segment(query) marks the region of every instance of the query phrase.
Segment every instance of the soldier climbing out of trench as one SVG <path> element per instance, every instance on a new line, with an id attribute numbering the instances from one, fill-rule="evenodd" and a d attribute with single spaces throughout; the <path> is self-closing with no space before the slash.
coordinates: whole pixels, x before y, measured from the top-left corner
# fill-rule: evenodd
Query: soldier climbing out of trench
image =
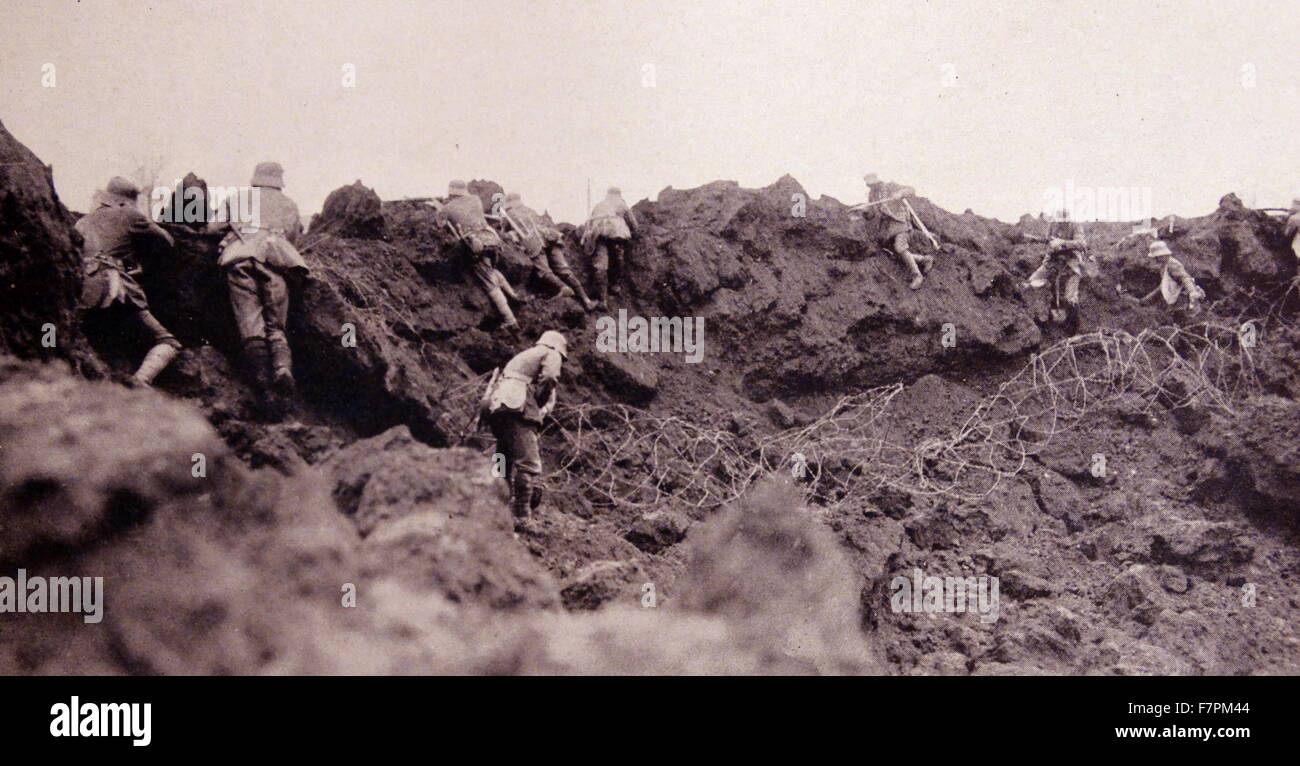
<path id="1" fill-rule="evenodd" d="M 1185 290 L 1188 297 L 1188 309 L 1192 315 L 1199 313 L 1201 300 L 1205 297 L 1204 290 L 1199 287 L 1181 262 L 1173 256 L 1172 252 L 1165 242 L 1157 239 L 1151 242 L 1148 249 L 1148 257 L 1163 259 L 1163 265 L 1160 282 L 1156 288 L 1138 300 L 1142 303 L 1152 300 L 1157 294 L 1161 295 L 1168 306 L 1174 306 Z"/>
<path id="2" fill-rule="evenodd" d="M 104 189 L 94 195 L 95 209 L 77 222 L 74 227 L 83 237 L 84 278 L 80 306 L 95 321 L 120 317 L 141 329 L 151 337 L 153 344 L 129 381 L 132 386 L 149 386 L 177 355 L 181 347 L 175 336 L 156 319 L 150 311 L 145 293 L 134 277 L 141 271 L 137 258 L 141 249 L 157 244 L 174 245 L 172 237 L 136 207 L 139 189 L 125 178 L 113 177 Z"/>
<path id="3" fill-rule="evenodd" d="M 936 251 L 940 250 L 938 240 L 925 229 L 906 198 L 915 195 L 915 190 L 911 187 L 883 181 L 874 173 L 869 173 L 863 176 L 868 188 L 868 202 L 849 209 L 862 212 L 869 229 L 869 236 L 873 243 L 891 250 L 904 262 L 912 276 L 909 287 L 914 290 L 919 289 L 924 281 L 923 267 L 926 274 L 933 267 L 934 255 L 915 253 L 911 250 L 910 235 L 914 228 L 914 222 L 919 225 L 930 240 Z"/>
<path id="4" fill-rule="evenodd" d="M 486 219 L 482 201 L 477 195 L 470 194 L 466 182 L 454 179 L 449 185 L 449 200 L 444 204 L 431 203 L 436 209 L 435 224 L 450 228 L 459 241 L 468 250 L 472 260 L 472 272 L 479 285 L 503 320 L 502 329 L 511 330 L 519 326 L 507 298 L 522 302 L 505 277 L 495 268 L 502 240 Z"/>
<path id="5" fill-rule="evenodd" d="M 520 194 L 512 192 L 505 197 L 501 216 L 504 227 L 508 227 L 507 236 L 520 243 L 532 260 L 538 277 L 558 290 L 557 297 L 576 297 L 588 312 L 597 306 L 587 295 L 580 280 L 576 278 L 565 257 L 563 233 L 548 223 L 532 209 L 523 203 Z"/>
<path id="6" fill-rule="evenodd" d="M 292 355 L 286 332 L 290 296 L 286 275 L 307 272 L 308 267 L 295 244 L 301 236 L 302 226 L 297 206 L 284 192 L 283 169 L 277 162 L 263 162 L 256 165 L 250 184 L 258 202 L 250 208 L 257 212 L 250 221 L 237 220 L 237 210 L 245 206 L 233 199 L 227 199 L 225 212 L 209 225 L 209 233 L 224 233 L 218 265 L 225 273 L 231 303 L 246 362 L 258 392 L 267 406 L 277 404 L 275 396 L 292 396 L 295 389 L 292 367 Z"/>
<path id="7" fill-rule="evenodd" d="M 605 198 L 594 206 L 583 229 L 582 242 L 584 249 L 593 256 L 592 264 L 596 286 L 596 306 L 603 308 L 607 306 L 610 281 L 616 280 L 615 292 L 618 291 L 617 280 L 622 277 L 627 243 L 639 234 L 639 226 L 635 215 L 623 199 L 619 187 L 610 187 Z"/>
<path id="8" fill-rule="evenodd" d="M 551 330 L 543 333 L 535 345 L 515 355 L 487 387 L 481 402 L 481 418 L 487 421 L 496 440 L 496 451 L 505 457 L 505 477 L 510 493 L 510 508 L 516 519 L 525 519 L 541 503 L 542 491 L 536 480 L 541 471 L 538 435 L 545 418 L 555 406 L 557 389 L 562 363 L 567 357 L 567 341 L 562 333 Z"/>
<path id="9" fill-rule="evenodd" d="M 1051 311 L 1053 322 L 1063 322 L 1072 313 L 1077 311 L 1080 284 L 1083 276 L 1087 243 L 1080 226 L 1070 219 L 1068 210 L 1063 209 L 1055 213 L 1049 227 L 1047 238 L 1047 250 L 1040 265 L 1024 284 L 1028 287 L 1041 288 L 1051 284 L 1053 288 L 1053 306 Z"/>

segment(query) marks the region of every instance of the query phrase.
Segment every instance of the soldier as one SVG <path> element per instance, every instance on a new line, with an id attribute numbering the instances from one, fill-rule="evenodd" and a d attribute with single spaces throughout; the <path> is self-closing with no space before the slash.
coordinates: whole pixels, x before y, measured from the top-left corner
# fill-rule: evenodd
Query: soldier
<path id="1" fill-rule="evenodd" d="M 138 188 L 125 178 L 113 177 L 104 190 L 95 193 L 95 209 L 77 222 L 74 227 L 83 237 L 84 278 L 80 306 L 95 316 L 105 316 L 111 313 L 125 315 L 131 323 L 144 330 L 154 343 L 129 381 L 131 386 L 150 386 L 155 378 L 178 354 L 182 344 L 150 312 L 144 291 L 134 278 L 140 271 L 137 255 L 140 249 L 158 244 L 173 245 L 172 237 L 137 208 Z"/>
<path id="2" fill-rule="evenodd" d="M 872 238 L 874 242 L 894 252 L 904 262 L 912 276 L 909 287 L 914 290 L 921 288 L 924 279 L 921 267 L 928 273 L 933 264 L 933 255 L 913 253 L 910 247 L 910 234 L 913 229 L 912 213 L 903 198 L 916 195 L 914 188 L 883 181 L 873 172 L 863 176 L 869 190 L 867 204 L 851 209 L 862 210 L 869 227 L 873 229 Z"/>
<path id="3" fill-rule="evenodd" d="M 1163 258 L 1163 267 L 1159 285 L 1148 294 L 1139 299 L 1139 302 L 1147 302 L 1158 294 L 1162 295 L 1167 305 L 1173 306 L 1176 302 L 1185 289 L 1188 296 L 1188 306 L 1190 313 L 1195 314 L 1200 310 L 1199 301 L 1206 297 L 1203 289 L 1199 287 L 1181 262 L 1172 256 L 1171 249 L 1161 240 L 1155 240 L 1149 245 L 1148 256 L 1155 258 Z"/>
<path id="4" fill-rule="evenodd" d="M 638 223 L 634 214 L 622 198 L 620 189 L 611 186 L 607 191 L 607 196 L 593 208 L 584 227 L 583 246 L 589 252 L 593 252 L 593 269 L 595 273 L 597 300 L 596 305 L 603 308 L 607 305 L 611 268 L 621 277 L 626 245 L 630 239 L 638 235 Z"/>
<path id="5" fill-rule="evenodd" d="M 209 225 L 210 232 L 225 232 L 218 264 L 225 271 L 231 303 L 247 361 L 260 394 L 269 398 L 273 392 L 286 396 L 292 395 L 295 385 L 292 373 L 292 356 L 286 333 L 289 299 L 289 291 L 285 276 L 296 270 L 306 272 L 308 267 L 295 245 L 303 232 L 297 206 L 283 191 L 283 169 L 276 161 L 257 164 L 250 185 L 255 196 L 253 221 L 237 221 L 235 211 L 242 207 L 234 200 L 227 200 L 227 215 Z"/>
<path id="6" fill-rule="evenodd" d="M 513 356 L 484 395 L 482 416 L 488 423 L 496 440 L 497 451 L 506 458 L 506 481 L 511 494 L 510 506 L 514 517 L 524 519 L 541 502 L 541 487 L 534 485 L 534 480 L 541 472 L 538 434 L 545 418 L 555 406 L 557 386 L 563 360 L 567 358 L 567 341 L 560 332 L 551 330 L 543 333 L 534 346 Z"/>
<path id="7" fill-rule="evenodd" d="M 576 296 L 586 310 L 591 311 L 596 305 L 587 295 L 581 283 L 573 273 L 565 257 L 563 235 L 558 229 L 548 224 L 533 210 L 522 202 L 521 196 L 517 193 L 510 193 L 505 197 L 502 217 L 511 230 L 509 235 L 523 246 L 532 259 L 537 273 L 540 278 L 557 288 L 559 297 L 571 297 Z"/>
<path id="8" fill-rule="evenodd" d="M 519 298 L 504 276 L 495 267 L 502 241 L 497 233 L 487 222 L 482 202 L 478 196 L 470 194 L 466 182 L 454 179 L 449 185 L 449 199 L 445 204 L 436 206 L 435 222 L 440 226 L 447 226 L 451 228 L 461 243 L 467 247 L 472 257 L 472 269 L 474 277 L 503 320 L 502 328 L 509 330 L 519 326 L 507 300 L 507 296 L 519 302 Z"/>
<path id="9" fill-rule="evenodd" d="M 1079 300 L 1079 289 L 1083 273 L 1083 258 L 1087 244 L 1080 226 L 1071 220 L 1068 210 L 1063 209 L 1055 214 L 1054 219 L 1049 225 L 1047 247 L 1041 263 L 1025 283 L 1027 287 L 1040 288 L 1053 284 L 1053 301 L 1052 316 L 1055 321 L 1064 321 L 1068 311 L 1076 310 Z M 1061 290 L 1060 280 L 1065 277 L 1065 290 Z M 1062 298 L 1066 305 L 1062 306 Z"/>

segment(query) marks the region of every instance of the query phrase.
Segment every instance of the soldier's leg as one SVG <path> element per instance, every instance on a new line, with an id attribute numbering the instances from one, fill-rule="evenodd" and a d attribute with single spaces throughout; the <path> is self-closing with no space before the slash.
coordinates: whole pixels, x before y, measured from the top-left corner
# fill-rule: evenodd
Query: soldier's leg
<path id="1" fill-rule="evenodd" d="M 601 237 L 596 240 L 592 263 L 596 298 L 599 306 L 605 306 L 608 302 L 608 286 L 610 257 L 608 240 Z"/>
<path id="2" fill-rule="evenodd" d="M 166 328 L 145 308 L 133 313 L 133 322 L 149 335 L 153 344 L 140 365 L 132 377 L 133 385 L 149 386 L 160 372 L 165 369 L 177 355 L 182 346 L 172 333 Z"/>
<path id="3" fill-rule="evenodd" d="M 269 351 L 272 381 L 278 392 L 287 396 L 293 393 L 295 385 L 292 373 L 292 355 L 286 334 L 289 300 L 288 286 L 283 276 L 263 264 L 257 265 L 264 324 Z"/>
<path id="4" fill-rule="evenodd" d="M 892 241 L 892 247 L 895 252 L 903 261 L 908 268 L 913 278 L 909 286 L 914 290 L 920 288 L 924 280 L 915 256 L 911 251 L 907 232 L 902 232 L 894 235 Z"/>
<path id="5" fill-rule="evenodd" d="M 544 249 L 532 256 L 533 265 L 537 277 L 556 290 L 560 297 L 567 297 L 573 293 L 557 274 L 553 272 L 548 263 L 548 259 Z"/>
<path id="6" fill-rule="evenodd" d="M 512 513 L 518 518 L 526 517 L 533 504 L 533 490 L 536 477 L 540 474 L 541 466 L 537 427 L 521 418 L 511 418 L 510 426 L 513 468 L 511 502 Z"/>
<path id="7" fill-rule="evenodd" d="M 550 246 L 546 252 L 546 256 L 549 261 L 552 271 L 571 289 L 585 309 L 590 310 L 595 306 L 594 302 L 590 300 L 581 282 L 576 276 L 568 263 L 562 245 L 555 244 Z"/>
<path id="8" fill-rule="evenodd" d="M 473 264 L 473 274 L 480 287 L 504 320 L 503 327 L 517 327 L 518 323 L 500 286 L 500 282 L 505 282 L 504 277 L 498 277 L 498 273 L 487 258 L 475 257 Z"/>
<path id="9" fill-rule="evenodd" d="M 255 384 L 259 389 L 259 393 L 264 393 L 269 385 L 269 355 L 260 286 L 256 274 L 256 262 L 250 258 L 226 268 L 226 275 L 231 303 L 237 327 L 243 346 L 245 361 Z"/>
<path id="10" fill-rule="evenodd" d="M 614 292 L 621 294 L 627 243 L 625 240 L 610 240 L 609 251 L 608 282 Z"/>
<path id="11" fill-rule="evenodd" d="M 503 476 L 508 493 L 513 491 L 513 467 L 515 460 L 512 456 L 513 450 L 513 443 L 510 431 L 505 416 L 494 415 L 489 417 L 488 425 L 494 437 L 496 454 L 503 456 L 505 460 Z"/>

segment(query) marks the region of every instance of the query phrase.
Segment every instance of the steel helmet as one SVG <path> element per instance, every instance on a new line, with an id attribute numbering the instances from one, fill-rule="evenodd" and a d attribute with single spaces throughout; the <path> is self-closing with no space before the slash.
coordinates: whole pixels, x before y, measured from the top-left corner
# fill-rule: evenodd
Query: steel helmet
<path id="1" fill-rule="evenodd" d="M 1149 257 L 1169 256 L 1173 254 L 1164 241 L 1160 240 L 1154 240 L 1149 246 L 1148 253 Z"/>
<path id="2" fill-rule="evenodd" d="M 95 203 L 102 206 L 127 205 L 134 204 L 141 191 L 136 185 L 123 177 L 117 176 L 111 179 L 104 190 L 97 191 L 94 196 Z"/>
<path id="3" fill-rule="evenodd" d="M 255 167 L 254 172 L 249 186 L 274 188 L 282 190 L 284 186 L 282 166 L 278 162 L 269 161 L 258 163 Z"/>
<path id="4" fill-rule="evenodd" d="M 543 333 L 535 345 L 538 345 L 550 348 L 558 352 L 562 358 L 567 359 L 567 342 L 565 337 L 561 332 L 550 330 Z"/>

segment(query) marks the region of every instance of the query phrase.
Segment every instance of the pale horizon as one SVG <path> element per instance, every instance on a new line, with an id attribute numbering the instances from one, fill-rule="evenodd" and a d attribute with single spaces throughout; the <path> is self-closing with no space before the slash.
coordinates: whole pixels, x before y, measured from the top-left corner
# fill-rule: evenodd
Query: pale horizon
<path id="1" fill-rule="evenodd" d="M 218 2 L 5 4 L 8 23 L 0 31 L 1 122 L 54 170 L 55 186 L 67 207 L 84 211 L 107 180 L 158 159 L 162 186 L 192 170 L 213 186 L 247 185 L 254 163 L 273 159 L 285 166 L 286 190 L 310 216 L 333 189 L 360 180 L 386 200 L 442 195 L 450 178 L 494 180 L 562 221 L 580 222 L 606 186 L 621 186 L 629 202 L 722 179 L 760 188 L 789 173 L 815 198 L 826 194 L 850 205 L 864 199 L 863 172 L 903 182 L 944 208 L 1012 221 L 1042 212 L 1052 187 L 1149 188 L 1153 214 L 1205 215 L 1230 191 L 1254 207 L 1282 207 L 1300 193 L 1300 151 L 1290 139 L 1300 118 L 1300 51 L 1289 36 L 1300 21 L 1295 3 L 1064 3 L 1048 12 L 1038 4 L 878 3 L 596 3 Z M 347 65 L 355 67 L 355 87 L 344 87 Z M 55 87 L 42 86 L 52 64 Z"/>

